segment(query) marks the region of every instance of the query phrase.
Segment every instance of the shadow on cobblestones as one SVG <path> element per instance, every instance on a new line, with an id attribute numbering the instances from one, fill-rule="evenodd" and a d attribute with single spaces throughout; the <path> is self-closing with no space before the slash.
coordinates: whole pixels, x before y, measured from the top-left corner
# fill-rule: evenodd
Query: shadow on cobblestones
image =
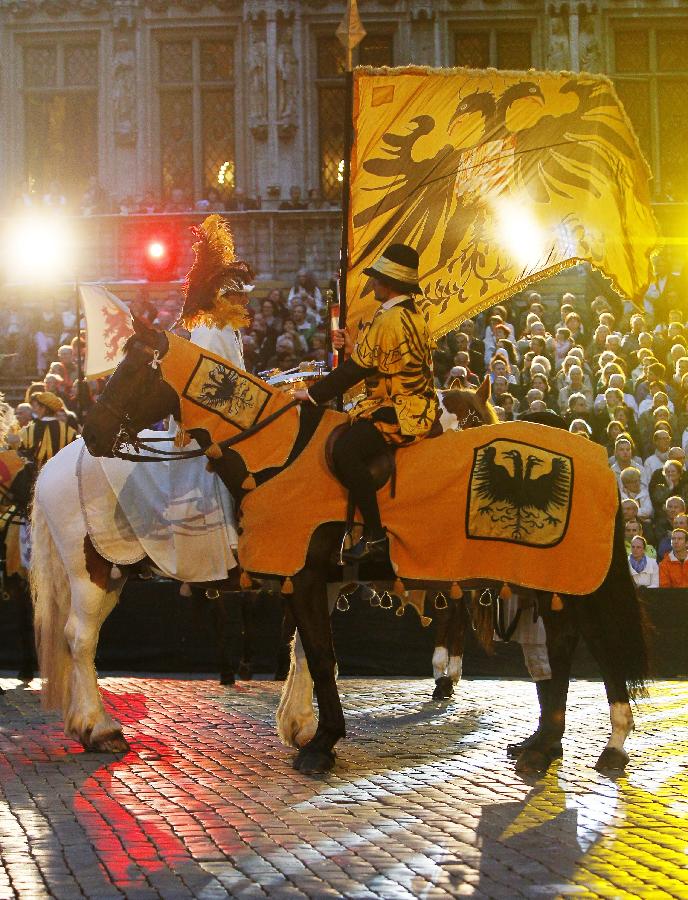
<path id="1" fill-rule="evenodd" d="M 15 689 L 11 678 L 2 682 L 9 692 L 0 699 L 0 879 L 0 897 L 129 898 L 237 897 L 316 898 L 582 897 L 688 896 L 687 846 L 688 683 L 662 682 L 638 711 L 638 732 L 629 740 L 632 762 L 628 775 L 613 782 L 592 768 L 609 731 L 602 685 L 581 681 L 572 684 L 564 760 L 530 785 L 517 778 L 504 753 L 506 742 L 528 732 L 535 717 L 535 694 L 530 683 L 486 681 L 464 682 L 450 704 L 427 703 L 429 680 L 343 680 L 343 698 L 350 729 L 332 776 L 314 781 L 291 769 L 292 752 L 278 744 L 273 723 L 280 686 L 258 681 L 230 690 L 204 679 L 105 678 L 105 701 L 123 722 L 132 750 L 118 758 L 86 753 L 61 735 L 56 719 L 41 712 L 37 691 Z"/>

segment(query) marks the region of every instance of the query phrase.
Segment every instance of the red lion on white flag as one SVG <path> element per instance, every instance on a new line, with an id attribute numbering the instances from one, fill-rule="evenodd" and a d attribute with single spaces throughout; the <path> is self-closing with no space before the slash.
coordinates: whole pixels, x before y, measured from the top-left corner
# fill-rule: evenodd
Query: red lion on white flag
<path id="1" fill-rule="evenodd" d="M 87 346 L 85 372 L 86 378 L 94 378 L 109 374 L 116 368 L 121 358 L 124 344 L 134 331 L 130 312 L 126 305 L 116 296 L 101 285 L 84 284 L 79 286 L 80 298 L 86 321 L 86 342 Z"/>

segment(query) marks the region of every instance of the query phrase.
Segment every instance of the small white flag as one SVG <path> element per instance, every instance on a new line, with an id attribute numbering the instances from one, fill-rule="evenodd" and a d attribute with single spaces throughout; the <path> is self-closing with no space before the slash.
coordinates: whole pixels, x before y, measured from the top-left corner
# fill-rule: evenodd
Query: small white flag
<path id="1" fill-rule="evenodd" d="M 121 360 L 123 348 L 126 341 L 134 332 L 131 315 L 126 305 L 116 296 L 101 285 L 80 284 L 79 288 L 82 307 L 86 321 L 86 353 L 85 378 L 95 378 L 112 373 Z"/>

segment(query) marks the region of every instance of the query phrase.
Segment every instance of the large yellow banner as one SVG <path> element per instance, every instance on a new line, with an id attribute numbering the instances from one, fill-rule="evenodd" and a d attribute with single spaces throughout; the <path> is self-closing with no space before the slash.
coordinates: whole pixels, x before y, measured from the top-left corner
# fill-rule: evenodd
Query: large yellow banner
<path id="1" fill-rule="evenodd" d="M 436 70 L 411 67 L 395 69 L 358 69 L 354 75 L 354 142 L 351 164 L 351 211 L 349 240 L 348 321 L 354 327 L 371 317 L 375 305 L 363 269 L 374 261 L 390 243 L 401 242 L 415 247 L 420 255 L 420 275 L 432 332 L 439 336 L 474 314 L 514 294 L 530 283 L 580 261 L 587 261 L 610 278 L 620 293 L 639 302 L 651 279 L 651 255 L 658 242 L 658 229 L 650 207 L 649 171 L 632 129 L 610 81 L 604 77 L 545 72 L 510 73 L 461 69 Z"/>

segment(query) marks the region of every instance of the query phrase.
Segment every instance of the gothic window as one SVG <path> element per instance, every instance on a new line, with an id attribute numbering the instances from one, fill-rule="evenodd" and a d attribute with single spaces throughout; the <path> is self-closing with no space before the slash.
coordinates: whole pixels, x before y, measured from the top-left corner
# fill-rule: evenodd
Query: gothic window
<path id="1" fill-rule="evenodd" d="M 340 203 L 343 175 L 345 95 L 344 75 L 346 70 L 345 50 L 335 36 L 324 35 L 317 37 L 316 50 L 318 105 L 319 154 L 321 189 L 323 197 L 332 203 Z M 394 65 L 394 51 L 393 34 L 385 32 L 369 32 L 354 52 L 354 65 L 389 66 Z"/>
<path id="2" fill-rule="evenodd" d="M 614 30 L 614 62 L 613 66 L 615 86 L 638 136 L 640 144 L 654 174 L 653 186 L 660 199 L 688 200 L 688 152 L 685 139 L 685 124 L 688 113 L 688 28 L 663 26 L 625 27 Z"/>
<path id="3" fill-rule="evenodd" d="M 505 70 L 524 70 L 533 66 L 532 49 L 532 32 L 530 28 L 522 26 L 508 29 L 499 27 L 477 29 L 469 31 L 459 30 L 454 33 L 454 59 L 457 66 L 482 69 L 489 67 L 494 67 Z"/>
<path id="4" fill-rule="evenodd" d="M 55 38 L 49 41 L 24 45 L 22 59 L 22 85 L 24 116 L 24 156 L 27 181 L 38 194 L 55 189 L 77 203 L 89 177 L 98 174 L 98 46 L 95 40 Z"/>
<path id="5" fill-rule="evenodd" d="M 163 192 L 167 197 L 173 188 L 181 188 L 190 198 L 204 196 L 211 187 L 226 195 L 234 186 L 235 168 L 235 139 L 234 46 L 229 39 L 199 37 L 182 40 L 162 40 L 158 46 L 158 72 L 160 151 L 160 174 Z"/>

